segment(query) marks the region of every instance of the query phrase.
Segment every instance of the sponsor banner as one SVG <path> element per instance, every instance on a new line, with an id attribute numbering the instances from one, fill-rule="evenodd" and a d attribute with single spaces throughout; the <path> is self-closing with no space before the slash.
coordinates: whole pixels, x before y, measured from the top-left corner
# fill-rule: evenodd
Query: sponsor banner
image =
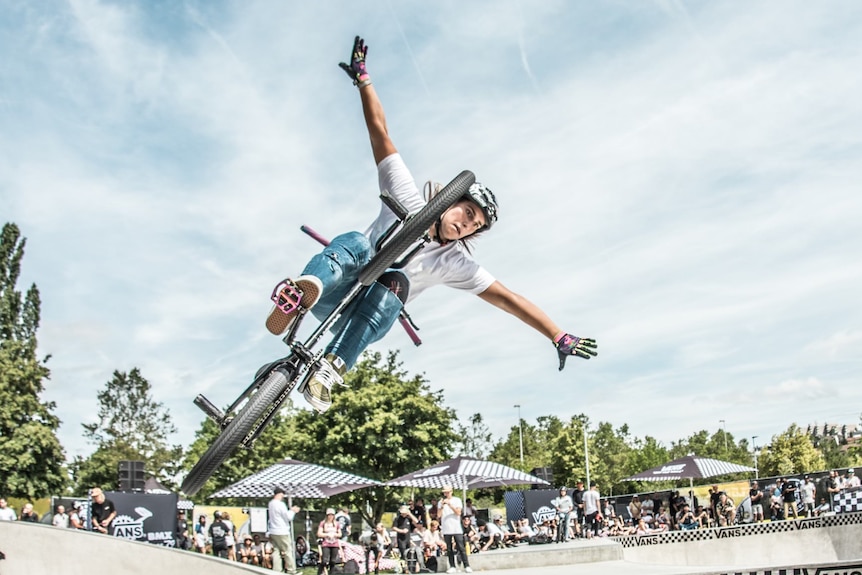
<path id="1" fill-rule="evenodd" d="M 166 495 L 120 492 L 106 492 L 106 497 L 114 503 L 117 514 L 111 526 L 110 535 L 131 540 L 166 546 L 174 547 L 176 542 L 177 506 L 178 495 L 174 494 Z"/>

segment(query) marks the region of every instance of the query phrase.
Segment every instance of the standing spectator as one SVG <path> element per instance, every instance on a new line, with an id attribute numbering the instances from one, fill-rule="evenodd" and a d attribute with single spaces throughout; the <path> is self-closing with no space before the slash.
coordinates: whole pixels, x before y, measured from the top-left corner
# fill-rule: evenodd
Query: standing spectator
<path id="1" fill-rule="evenodd" d="M 419 524 L 423 525 L 427 527 L 429 525 L 430 521 L 428 517 L 428 511 L 425 506 L 423 498 L 420 497 L 416 498 L 415 502 L 411 508 L 411 513 L 416 520 L 418 525 Z"/>
<path id="2" fill-rule="evenodd" d="M 69 516 L 66 514 L 64 505 L 57 505 L 55 509 L 55 513 L 52 519 L 52 525 L 56 527 L 65 528 L 69 528 Z"/>
<path id="3" fill-rule="evenodd" d="M 182 510 L 178 510 L 177 517 L 177 523 L 176 532 L 177 536 L 175 544 L 177 548 L 185 550 L 191 549 L 192 544 L 189 532 L 188 522 L 185 516 L 185 511 Z"/>
<path id="4" fill-rule="evenodd" d="M 38 514 L 34 511 L 32 503 L 27 502 L 22 509 L 21 514 L 18 519 L 21 521 L 36 523 L 40 520 Z"/>
<path id="5" fill-rule="evenodd" d="M 806 475 L 804 478 L 804 482 L 801 487 L 802 497 L 802 501 L 804 508 L 806 517 L 810 517 L 814 516 L 816 486 L 810 477 Z"/>
<path id="6" fill-rule="evenodd" d="M 631 518 L 632 524 L 636 525 L 641 518 L 642 508 L 640 500 L 638 496 L 634 495 L 631 501 L 628 506 L 628 511 Z"/>
<path id="7" fill-rule="evenodd" d="M 439 503 L 436 497 L 430 498 L 429 506 L 427 511 L 428 517 L 428 522 L 426 522 L 426 526 L 432 520 L 439 520 Z"/>
<path id="8" fill-rule="evenodd" d="M 419 521 L 411 514 L 409 506 L 405 505 L 399 506 L 399 513 L 395 518 L 393 522 L 393 529 L 396 533 L 396 541 L 399 553 L 401 559 L 406 559 L 406 553 L 410 545 L 410 536 Z"/>
<path id="9" fill-rule="evenodd" d="M 291 574 L 296 573 L 295 553 L 293 548 L 292 523 L 296 513 L 301 509 L 295 505 L 289 509 L 284 501 L 284 490 L 280 487 L 275 487 L 273 496 L 268 505 L 268 528 L 270 541 L 274 547 L 273 554 L 273 569 L 277 572 L 286 571 Z"/>
<path id="10" fill-rule="evenodd" d="M 843 487 L 846 489 L 856 488 L 862 486 L 862 482 L 860 482 L 860 477 L 856 476 L 853 467 L 847 471 L 847 479 Z"/>
<path id="11" fill-rule="evenodd" d="M 568 495 L 566 487 L 561 487 L 559 497 L 554 500 L 554 506 L 557 512 L 558 519 L 560 526 L 558 533 L 557 542 L 566 542 L 569 538 L 569 529 L 571 514 L 575 507 L 572 497 Z"/>
<path id="12" fill-rule="evenodd" d="M 341 529 L 335 519 L 335 510 L 332 508 L 327 508 L 325 519 L 319 523 L 317 531 L 317 536 L 321 540 L 321 557 L 318 571 L 318 575 L 324 572 L 325 568 L 327 573 L 333 573 L 336 564 L 344 561 L 343 543 L 341 539 Z"/>
<path id="13" fill-rule="evenodd" d="M 349 513 L 346 507 L 341 507 L 335 515 L 335 519 L 339 526 L 341 533 L 341 540 L 347 542 L 349 539 L 352 523 Z"/>
<path id="14" fill-rule="evenodd" d="M 69 527 L 74 529 L 83 530 L 85 529 L 84 520 L 81 515 L 82 515 L 83 507 L 79 502 L 75 502 L 72 506 L 72 510 L 69 516 Z"/>
<path id="15" fill-rule="evenodd" d="M 472 498 L 466 498 L 464 507 L 462 511 L 462 517 L 466 516 L 470 518 L 471 524 L 475 524 L 477 514 L 477 510 L 473 504 Z"/>
<path id="16" fill-rule="evenodd" d="M 98 487 L 94 487 L 91 491 L 92 502 L 90 507 L 92 520 L 92 530 L 105 534 L 109 534 L 112 523 L 117 514 L 115 506 L 111 500 L 107 499 L 102 489 Z"/>
<path id="17" fill-rule="evenodd" d="M 797 502 L 796 498 L 797 488 L 795 483 L 789 481 L 785 481 L 782 487 L 782 494 L 784 514 L 784 519 L 789 519 L 789 514 L 788 509 L 793 515 L 794 519 L 798 518 L 797 507 Z"/>
<path id="18" fill-rule="evenodd" d="M 441 529 L 444 539 L 447 552 L 449 568 L 446 573 L 454 573 L 456 569 L 455 557 L 457 553 L 467 573 L 472 572 L 466 551 L 464 539 L 464 534 L 460 519 L 463 505 L 461 499 L 452 494 L 453 489 L 452 485 L 445 485 L 442 489 L 443 496 L 438 505 Z"/>
<path id="19" fill-rule="evenodd" d="M 713 518 L 717 521 L 715 522 L 720 523 L 718 511 L 717 507 L 720 500 L 720 496 L 721 492 L 717 484 L 713 484 L 709 491 L 710 499 L 710 510 Z"/>
<path id="20" fill-rule="evenodd" d="M 206 554 L 210 553 L 211 549 L 210 545 L 208 543 L 208 539 L 207 516 L 203 514 L 200 514 L 198 523 L 194 526 L 194 541 L 195 551 L 202 554 Z"/>
<path id="21" fill-rule="evenodd" d="M 584 503 L 585 524 L 584 527 L 587 537 L 591 538 L 598 535 L 600 524 L 597 518 L 599 511 L 600 494 L 596 482 L 592 482 L 589 490 L 585 492 L 583 497 Z"/>
<path id="22" fill-rule="evenodd" d="M 782 495 L 782 480 L 778 479 L 775 486 L 772 491 L 772 494 L 770 498 L 771 521 L 776 521 L 783 518 L 782 506 L 783 502 Z"/>
<path id="23" fill-rule="evenodd" d="M 17 515 L 14 509 L 8 506 L 7 499 L 0 497 L 0 521 L 17 521 Z"/>
<path id="24" fill-rule="evenodd" d="M 228 550 L 228 559 L 232 561 L 237 561 L 236 550 L 236 529 L 231 519 L 229 512 L 223 512 L 221 517 L 222 521 L 227 527 L 228 530 L 224 540 Z"/>
<path id="25" fill-rule="evenodd" d="M 214 556 L 226 559 L 228 558 L 228 553 L 227 538 L 229 527 L 225 524 L 219 511 L 214 511 L 214 521 L 210 526 L 208 532 L 212 547 L 212 552 Z"/>
<path id="26" fill-rule="evenodd" d="M 574 524 L 575 536 L 580 537 L 583 535 L 582 528 L 584 521 L 584 510 L 583 497 L 585 492 L 583 481 L 577 481 L 576 486 L 572 494 L 572 498 L 575 508 L 574 508 L 576 517 Z"/>
<path id="27" fill-rule="evenodd" d="M 840 483 L 837 471 L 833 470 L 830 471 L 829 482 L 827 486 L 827 491 L 829 494 L 830 504 L 834 507 L 836 494 L 840 493 Z"/>
<path id="28" fill-rule="evenodd" d="M 764 515 L 762 501 L 763 503 L 763 493 L 759 486 L 758 480 L 752 482 L 749 492 L 751 504 L 752 516 L 752 521 L 756 523 L 764 520 Z"/>

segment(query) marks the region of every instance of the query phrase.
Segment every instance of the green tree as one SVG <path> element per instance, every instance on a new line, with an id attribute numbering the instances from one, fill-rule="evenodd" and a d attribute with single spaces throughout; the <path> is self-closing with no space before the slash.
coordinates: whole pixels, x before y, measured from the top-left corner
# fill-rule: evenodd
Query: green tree
<path id="1" fill-rule="evenodd" d="M 587 444 L 589 444 L 589 437 L 588 430 L 589 421 L 586 415 L 580 414 L 573 417 L 565 424 L 561 428 L 552 441 L 551 445 L 555 454 L 551 466 L 553 471 L 554 481 L 557 485 L 574 485 L 579 480 L 586 480 L 586 463 L 584 434 L 587 433 Z M 591 467 L 595 467 L 596 455 L 592 449 L 590 453 Z"/>
<path id="2" fill-rule="evenodd" d="M 490 451 L 493 445 L 492 440 L 492 435 L 487 425 L 484 421 L 480 413 L 474 413 L 469 420 L 470 426 L 458 425 L 459 447 L 459 454 L 478 459 L 484 459 Z"/>
<path id="3" fill-rule="evenodd" d="M 633 450 L 629 429 L 625 424 L 614 430 L 611 424 L 606 422 L 600 422 L 596 430 L 592 435 L 589 446 L 591 454 L 595 454 L 595 458 L 591 457 L 591 480 L 598 482 L 602 495 L 609 495 L 613 493 L 621 479 L 644 469 L 631 469 L 634 463 Z"/>
<path id="4" fill-rule="evenodd" d="M 771 443 L 759 459 L 760 474 L 764 476 L 779 475 L 785 475 L 820 470 L 826 466 L 823 458 L 813 445 L 810 438 L 794 423 L 783 433 L 773 436 Z"/>
<path id="5" fill-rule="evenodd" d="M 837 438 L 822 438 L 817 442 L 816 446 L 822 457 L 825 463 L 825 468 L 829 469 L 833 469 L 849 467 L 853 466 L 853 458 L 848 450 L 842 449 Z"/>
<path id="6" fill-rule="evenodd" d="M 53 413 L 55 403 L 41 401 L 40 396 L 44 390 L 44 381 L 51 375 L 46 365 L 47 357 L 41 361 L 36 357 L 37 343 L 36 333 L 40 323 L 40 302 L 39 291 L 34 283 L 23 296 L 17 288 L 26 241 L 15 224 L 6 223 L 0 234 L 0 494 L 30 499 L 62 493 L 68 482 L 63 468 L 64 452 L 56 434 L 60 421 Z"/>
<path id="7" fill-rule="evenodd" d="M 674 458 L 663 444 L 651 436 L 646 436 L 642 439 L 636 437 L 632 442 L 632 449 L 626 464 L 626 476 L 634 475 L 646 470 L 663 464 Z M 673 483 L 655 482 L 625 482 L 624 491 L 629 493 L 667 489 L 673 487 Z"/>
<path id="8" fill-rule="evenodd" d="M 284 458 L 292 458 L 327 466 L 383 482 L 450 457 L 459 438 L 453 428 L 457 420 L 454 410 L 444 406 L 442 392 L 431 390 L 426 380 L 420 376 L 409 376 L 403 369 L 396 352 L 390 351 L 385 358 L 378 352 L 366 352 L 355 367 L 345 377 L 345 387 L 334 389 L 332 407 L 322 414 L 307 410 L 290 409 L 280 420 L 269 426 L 252 450 L 241 450 L 230 458 L 196 496 L 196 500 Z M 395 509 L 404 498 L 405 489 L 380 486 L 332 497 L 331 504 L 348 506 L 359 511 L 365 521 L 373 524 L 379 521 L 383 513 Z M 185 467 L 190 468 L 215 436 L 215 426 L 206 421 L 189 453 Z"/>
<path id="9" fill-rule="evenodd" d="M 97 422 L 83 425 L 85 438 L 97 448 L 89 458 L 77 458 L 73 464 L 73 476 L 79 491 L 95 485 L 111 486 L 116 484 L 118 465 L 121 460 L 144 460 L 147 474 L 155 477 L 165 484 L 171 486 L 182 456 L 182 446 L 169 444 L 170 436 L 176 432 L 169 410 L 153 398 L 151 385 L 141 374 L 139 368 L 133 368 L 129 373 L 115 371 L 112 378 L 97 395 L 99 405 Z"/>
<path id="10" fill-rule="evenodd" d="M 522 466 L 520 459 L 519 426 L 513 426 L 506 437 L 498 441 L 494 446 L 489 456 L 490 460 L 528 472 L 533 469 L 543 467 L 552 467 L 554 456 L 552 449 L 552 444 L 563 428 L 563 422 L 556 416 L 540 416 L 534 425 L 524 421 L 521 427 L 523 439 L 524 462 Z"/>

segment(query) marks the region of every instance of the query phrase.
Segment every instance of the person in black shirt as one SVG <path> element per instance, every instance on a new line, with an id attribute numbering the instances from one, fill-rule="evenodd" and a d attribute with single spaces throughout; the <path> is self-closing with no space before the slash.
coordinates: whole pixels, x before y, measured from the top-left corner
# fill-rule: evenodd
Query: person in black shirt
<path id="1" fill-rule="evenodd" d="M 752 513 L 752 521 L 756 523 L 764 520 L 763 501 L 763 491 L 760 489 L 758 481 L 753 481 L 749 491 Z"/>
<path id="2" fill-rule="evenodd" d="M 584 523 L 584 505 L 583 498 L 585 490 L 583 481 L 577 481 L 576 487 L 571 496 L 574 503 L 576 513 L 575 534 L 577 537 L 581 537 L 583 533 L 582 526 Z"/>
<path id="3" fill-rule="evenodd" d="M 397 534 L 396 540 L 399 552 L 402 559 L 406 558 L 406 553 L 410 545 L 410 537 L 418 520 L 411 514 L 410 509 L 407 505 L 401 505 L 399 509 L 399 513 L 395 518 L 393 524 L 393 529 Z"/>
<path id="4" fill-rule="evenodd" d="M 110 534 L 111 525 L 117 513 L 114 503 L 106 497 L 102 489 L 97 486 L 91 490 L 92 503 L 91 504 L 92 530 L 105 534 Z"/>
<path id="5" fill-rule="evenodd" d="M 213 555 L 223 558 L 228 558 L 228 553 L 227 536 L 230 531 L 228 526 L 222 520 L 221 512 L 216 511 L 214 514 L 214 521 L 209 528 L 209 535 L 212 542 L 212 547 Z"/>
<path id="6" fill-rule="evenodd" d="M 784 518 L 789 520 L 789 509 L 792 513 L 794 518 L 798 518 L 796 496 L 797 490 L 797 486 L 795 482 L 785 481 L 782 490 L 782 494 L 784 506 Z"/>

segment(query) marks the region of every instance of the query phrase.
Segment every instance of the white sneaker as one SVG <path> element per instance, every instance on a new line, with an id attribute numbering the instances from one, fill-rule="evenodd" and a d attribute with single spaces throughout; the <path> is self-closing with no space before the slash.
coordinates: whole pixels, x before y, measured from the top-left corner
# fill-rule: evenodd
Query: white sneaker
<path id="1" fill-rule="evenodd" d="M 319 299 L 323 288 L 320 279 L 312 275 L 304 275 L 294 280 L 286 279 L 279 283 L 273 291 L 272 298 L 279 305 L 274 305 L 268 314 L 265 324 L 268 330 L 274 335 L 281 335 L 287 331 L 297 316 L 298 306 L 310 310 Z M 301 301 L 296 301 L 294 288 L 301 292 Z M 281 306 L 287 307 L 289 311 L 285 311 Z"/>
<path id="2" fill-rule="evenodd" d="M 309 379 L 303 391 L 303 396 L 316 411 L 323 413 L 331 407 L 332 401 L 331 389 L 336 384 L 343 385 L 342 373 L 346 370 L 342 359 L 329 353 L 325 358 L 321 358 L 320 362 L 321 366 Z"/>
<path id="3" fill-rule="evenodd" d="M 449 567 L 446 572 L 449 573 L 456 573 L 456 568 L 454 567 Z"/>
<path id="4" fill-rule="evenodd" d="M 467 566 L 465 569 L 465 572 L 468 573 L 472 573 L 473 571 L 471 567 Z"/>

